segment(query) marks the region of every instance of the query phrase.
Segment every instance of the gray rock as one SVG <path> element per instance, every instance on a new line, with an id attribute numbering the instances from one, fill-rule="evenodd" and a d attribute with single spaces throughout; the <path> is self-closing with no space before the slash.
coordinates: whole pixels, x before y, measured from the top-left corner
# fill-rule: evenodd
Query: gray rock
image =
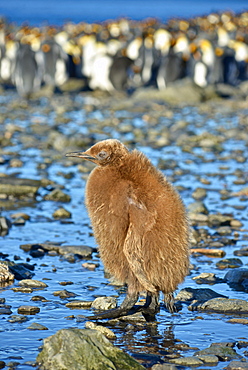
<path id="1" fill-rule="evenodd" d="M 29 330 L 47 330 L 49 329 L 45 326 L 38 323 L 34 323 L 36 322 L 33 323 L 26 328 Z"/>
<path id="2" fill-rule="evenodd" d="M 17 322 L 21 323 L 26 321 L 29 319 L 26 316 L 22 315 L 11 315 L 8 320 L 11 323 L 17 323 Z"/>
<path id="3" fill-rule="evenodd" d="M 218 278 L 214 273 L 201 273 L 200 275 L 193 277 L 193 280 L 195 280 L 197 284 L 214 284 L 218 283 L 223 282 L 223 279 Z"/>
<path id="4" fill-rule="evenodd" d="M 218 357 L 214 355 L 208 354 L 210 355 L 202 355 L 196 356 L 202 361 L 206 364 L 209 364 L 216 365 L 219 361 Z"/>
<path id="5" fill-rule="evenodd" d="M 209 218 L 209 222 L 211 226 L 219 226 L 230 225 L 230 223 L 232 219 L 230 216 L 221 214 L 212 214 L 208 216 Z"/>
<path id="6" fill-rule="evenodd" d="M 59 296 L 62 299 L 64 299 L 77 296 L 78 295 L 72 292 L 70 292 L 65 289 L 63 290 L 53 292 L 54 297 L 55 296 Z"/>
<path id="7" fill-rule="evenodd" d="M 184 366 L 198 366 L 203 365 L 203 361 L 201 361 L 198 357 L 194 356 L 189 356 L 187 357 L 183 357 L 170 360 L 170 362 L 171 362 L 177 365 Z"/>
<path id="8" fill-rule="evenodd" d="M 67 303 L 66 304 L 65 306 L 69 308 L 76 309 L 81 308 L 79 309 L 83 308 L 81 309 L 87 309 L 91 307 L 92 306 L 92 302 L 90 301 L 74 300 L 75 301 L 71 301 Z"/>
<path id="9" fill-rule="evenodd" d="M 240 257 L 244 256 L 248 256 L 248 247 L 244 247 L 238 250 L 235 250 L 234 253 L 235 256 L 242 256 Z"/>
<path id="10" fill-rule="evenodd" d="M 248 362 L 244 361 L 231 361 L 228 365 L 228 366 L 223 369 L 230 370 L 247 370 L 248 368 Z"/>
<path id="11" fill-rule="evenodd" d="M 57 209 L 53 214 L 52 216 L 57 219 L 66 218 L 71 218 L 71 212 L 67 211 L 65 208 L 61 207 L 62 208 Z"/>
<path id="12" fill-rule="evenodd" d="M 204 289 L 196 289 L 188 287 L 183 289 L 177 294 L 176 299 L 178 301 L 187 302 L 189 303 L 196 300 L 196 301 L 203 302 L 213 298 L 220 297 L 227 297 L 218 293 L 217 293 L 211 289 L 208 288 Z"/>
<path id="13" fill-rule="evenodd" d="M 31 279 L 34 275 L 34 273 L 32 272 L 21 263 L 8 262 L 9 269 L 14 275 L 15 279 L 19 280 L 26 279 Z"/>
<path id="14" fill-rule="evenodd" d="M 165 364 L 156 364 L 152 366 L 151 370 L 175 370 L 178 368 L 175 365 L 167 363 L 163 363 Z"/>
<path id="15" fill-rule="evenodd" d="M 18 308 L 18 313 L 20 314 L 33 315 L 40 312 L 40 308 L 36 306 L 24 305 L 23 305 Z"/>
<path id="16" fill-rule="evenodd" d="M 218 267 L 220 269 L 231 268 L 235 268 L 239 267 L 243 265 L 243 262 L 238 258 L 226 258 L 221 260 L 216 263 L 216 267 Z"/>
<path id="17" fill-rule="evenodd" d="M 35 197 L 41 184 L 42 183 L 38 180 L 26 179 L 10 177 L 6 176 L 1 178 L 0 189 L 0 194 L 3 194 L 7 196 L 21 197 L 22 196 Z"/>
<path id="18" fill-rule="evenodd" d="M 189 204 L 187 208 L 188 208 L 189 213 L 197 214 L 198 213 L 208 214 L 208 210 L 203 202 L 199 201 L 195 201 L 197 202 L 194 202 L 190 204 Z"/>
<path id="19" fill-rule="evenodd" d="M 218 298 L 214 298 L 205 302 L 194 305 L 194 309 L 201 311 L 219 312 L 224 313 L 240 313 L 247 314 L 248 312 L 248 302 L 244 300 L 238 299 Z"/>
<path id="20" fill-rule="evenodd" d="M 59 254 L 63 255 L 70 254 L 75 254 L 85 258 L 90 258 L 94 250 L 94 249 L 88 246 L 82 245 L 77 246 L 73 245 L 62 245 L 64 246 L 60 246 L 58 250 Z"/>
<path id="21" fill-rule="evenodd" d="M 229 361 L 235 359 L 239 359 L 243 357 L 239 355 L 238 355 L 234 349 L 229 346 L 225 344 L 219 344 L 213 343 L 208 348 L 195 352 L 194 355 L 200 357 L 198 356 L 207 355 L 212 355 L 216 356 L 222 361 Z"/>
<path id="22" fill-rule="evenodd" d="M 117 304 L 117 299 L 113 297 L 97 297 L 93 302 L 91 307 L 94 308 L 98 310 L 107 310 L 111 309 L 116 308 Z"/>
<path id="23" fill-rule="evenodd" d="M 49 286 L 45 283 L 41 281 L 30 279 L 25 279 L 21 280 L 18 284 L 23 287 L 27 287 L 36 288 L 42 289 L 47 287 Z"/>
<path id="24" fill-rule="evenodd" d="M 11 307 L 10 305 L 0 304 L 0 316 L 1 314 L 5 315 L 9 315 L 12 314 Z"/>
<path id="25" fill-rule="evenodd" d="M 48 194 L 43 198 L 46 200 L 61 202 L 69 202 L 71 201 L 71 197 L 67 194 L 63 192 L 59 189 L 54 189 Z"/>
<path id="26" fill-rule="evenodd" d="M 37 362 L 41 369 L 42 370 L 63 370 L 67 369 L 74 370 L 90 369 L 113 370 L 127 370 L 131 369 L 144 370 L 144 367 L 137 362 L 131 357 L 116 347 L 106 339 L 102 333 L 96 330 L 86 329 L 62 329 L 44 340 L 43 348 L 37 357 Z"/>
<path id="27" fill-rule="evenodd" d="M 230 284 L 242 284 L 243 281 L 248 278 L 248 268 L 234 268 L 236 269 L 229 270 L 226 274 L 224 278 L 227 283 Z"/>
<path id="28" fill-rule="evenodd" d="M 192 197 L 197 200 L 204 200 L 202 199 L 206 198 L 207 194 L 206 189 L 202 188 L 196 188 L 192 194 Z"/>
<path id="29" fill-rule="evenodd" d="M 10 227 L 11 227 L 11 222 L 5 217 L 0 217 L 0 235 L 3 236 L 7 235 Z"/>

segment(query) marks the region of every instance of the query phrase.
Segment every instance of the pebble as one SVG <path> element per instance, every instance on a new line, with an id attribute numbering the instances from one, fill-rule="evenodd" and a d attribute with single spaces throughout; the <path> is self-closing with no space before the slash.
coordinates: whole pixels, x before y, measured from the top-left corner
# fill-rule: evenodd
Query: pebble
<path id="1" fill-rule="evenodd" d="M 20 314 L 33 315 L 40 312 L 40 308 L 36 306 L 24 305 L 23 305 L 18 308 L 18 313 Z"/>
<path id="2" fill-rule="evenodd" d="M 29 319 L 26 316 L 22 315 L 11 315 L 8 320 L 11 323 L 17 323 L 25 322 Z"/>
<path id="3" fill-rule="evenodd" d="M 76 309 L 80 308 L 87 309 L 91 307 L 92 306 L 92 302 L 88 301 L 76 300 L 75 301 L 71 301 L 67 303 L 66 304 L 65 306 L 69 308 Z"/>
<path id="4" fill-rule="evenodd" d="M 15 287 L 11 289 L 15 292 L 29 293 L 32 293 L 33 291 L 33 289 L 28 287 Z"/>
<path id="5" fill-rule="evenodd" d="M 20 286 L 25 287 L 37 288 L 42 289 L 47 287 L 49 286 L 45 283 L 44 282 L 32 279 L 24 279 L 19 282 L 19 284 Z"/>
<path id="6" fill-rule="evenodd" d="M 190 252 L 193 254 L 202 254 L 215 257 L 223 257 L 227 254 L 226 253 L 224 250 L 218 249 L 196 248 L 191 248 Z"/>
<path id="7" fill-rule="evenodd" d="M 31 299 L 31 301 L 38 301 L 47 302 L 48 300 L 42 296 L 33 296 Z"/>
<path id="8" fill-rule="evenodd" d="M 63 299 L 74 297 L 78 295 L 72 292 L 70 292 L 65 289 L 66 290 L 62 290 L 53 292 L 54 297 L 55 296 L 59 296 L 62 300 Z"/>
<path id="9" fill-rule="evenodd" d="M 95 271 L 96 268 L 99 267 L 99 263 L 92 263 L 86 262 L 82 264 L 82 268 L 83 267 L 89 270 L 94 271 Z"/>
<path id="10" fill-rule="evenodd" d="M 30 216 L 27 214 L 23 212 L 19 212 L 15 213 L 10 215 L 12 216 L 9 216 L 13 219 L 16 219 L 21 218 L 25 220 L 30 220 Z"/>
<path id="11" fill-rule="evenodd" d="M 197 202 L 194 202 L 188 205 L 189 217 L 191 213 L 196 214 L 200 213 L 207 214 L 208 214 L 208 210 L 204 203 L 200 201 L 195 201 Z"/>
<path id="12" fill-rule="evenodd" d="M 233 318 L 227 321 L 230 323 L 235 323 L 244 325 L 248 325 L 248 319 L 242 318 Z"/>
<path id="13" fill-rule="evenodd" d="M 36 322 L 33 323 L 26 328 L 29 330 L 47 330 L 49 329 L 45 326 L 38 323 L 34 323 Z"/>
<path id="14" fill-rule="evenodd" d="M 70 196 L 59 189 L 54 189 L 48 194 L 44 197 L 44 200 L 47 200 L 59 202 L 69 202 L 71 201 L 71 197 Z"/>
<path id="15" fill-rule="evenodd" d="M 0 315 L 8 315 L 12 314 L 11 307 L 10 305 L 0 304 Z"/>
<path id="16" fill-rule="evenodd" d="M 24 218 L 20 217 L 19 218 L 15 218 L 13 222 L 12 220 L 12 225 L 19 226 L 24 226 L 26 222 L 26 220 Z"/>
<path id="17" fill-rule="evenodd" d="M 53 213 L 53 215 L 52 216 L 57 219 L 66 218 L 71 218 L 71 212 L 70 212 L 64 208 L 62 207 L 58 209 Z"/>
<path id="18" fill-rule="evenodd" d="M 0 220 L 0 235 L 3 236 L 7 235 L 9 230 L 11 227 L 11 223 L 6 217 L 2 217 L 1 215 Z"/>
<path id="19" fill-rule="evenodd" d="M 175 365 L 167 363 L 162 363 L 164 364 L 156 364 L 152 366 L 151 370 L 176 370 L 179 368 L 175 366 Z"/>
<path id="20" fill-rule="evenodd" d="M 197 200 L 202 200 L 206 198 L 207 194 L 207 193 L 206 189 L 202 188 L 196 188 L 192 194 L 192 197 Z"/>
<path id="21" fill-rule="evenodd" d="M 240 259 L 236 258 L 228 258 L 221 260 L 216 263 L 216 267 L 222 270 L 228 268 L 235 268 L 239 267 L 243 265 L 243 263 Z"/>
<path id="22" fill-rule="evenodd" d="M 203 361 L 201 361 L 198 357 L 194 356 L 191 356 L 187 357 L 183 357 L 175 359 L 170 360 L 170 362 L 176 364 L 176 365 L 185 366 L 198 366 L 203 365 Z"/>
<path id="23" fill-rule="evenodd" d="M 248 247 L 244 247 L 238 250 L 235 250 L 234 253 L 235 256 L 240 256 L 240 257 L 244 256 L 248 256 Z"/>
<path id="24" fill-rule="evenodd" d="M 113 297 L 98 297 L 92 302 L 92 306 L 91 307 L 98 310 L 107 310 L 112 309 L 117 307 L 117 299 Z"/>
<path id="25" fill-rule="evenodd" d="M 216 356 L 222 361 L 230 361 L 234 359 L 240 359 L 241 357 L 242 356 L 238 355 L 236 351 L 227 344 L 229 343 L 212 343 L 208 348 L 195 352 L 194 355 L 199 357 L 203 355 L 212 355 Z"/>
<path id="26" fill-rule="evenodd" d="M 228 366 L 223 369 L 227 370 L 247 370 L 248 368 L 248 362 L 240 361 L 231 361 L 228 365 Z"/>
<path id="27" fill-rule="evenodd" d="M 213 273 L 201 273 L 201 274 L 192 278 L 192 279 L 196 281 L 196 283 L 201 284 L 215 284 L 215 283 L 223 281 L 222 279 L 217 278 L 215 274 Z"/>
<path id="28" fill-rule="evenodd" d="M 91 257 L 94 250 L 93 248 L 88 246 L 82 245 L 75 246 L 73 245 L 64 245 L 59 247 L 59 252 L 61 255 L 65 255 L 69 253 L 73 254 L 77 254 L 77 255 L 82 257 L 87 258 Z"/>

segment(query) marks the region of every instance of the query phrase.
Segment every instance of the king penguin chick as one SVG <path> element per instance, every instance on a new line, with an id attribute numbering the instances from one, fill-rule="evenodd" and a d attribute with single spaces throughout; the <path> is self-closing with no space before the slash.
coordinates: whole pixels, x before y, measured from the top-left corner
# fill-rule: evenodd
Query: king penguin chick
<path id="1" fill-rule="evenodd" d="M 129 151 L 119 140 L 109 139 L 97 143 L 85 152 L 67 153 L 67 157 L 78 157 L 92 162 L 97 165 L 89 176 L 86 187 L 86 204 L 92 224 L 95 238 L 99 246 L 100 255 L 106 270 L 121 282 L 127 284 L 128 288 L 126 297 L 119 308 L 97 314 L 90 318 L 99 319 L 119 317 L 128 314 L 138 300 L 140 293 L 146 292 L 146 302 L 141 310 L 144 315 L 155 316 L 159 309 L 158 297 L 161 290 L 164 294 L 165 303 L 170 312 L 175 312 L 173 293 L 188 273 L 189 259 L 189 227 L 184 205 L 175 189 L 166 179 L 161 172 L 156 169 L 145 155 L 137 150 Z"/>

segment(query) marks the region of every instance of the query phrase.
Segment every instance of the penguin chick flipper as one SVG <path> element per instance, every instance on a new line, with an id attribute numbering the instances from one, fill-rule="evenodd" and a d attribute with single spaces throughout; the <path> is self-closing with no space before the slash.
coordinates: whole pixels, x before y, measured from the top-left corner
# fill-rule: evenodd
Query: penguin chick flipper
<path id="1" fill-rule="evenodd" d="M 149 231 L 153 226 L 155 222 L 155 215 L 148 211 L 146 207 L 142 202 L 138 200 L 134 192 L 129 195 L 128 199 L 129 205 L 129 225 L 126 236 L 123 248 L 123 251 L 132 272 L 143 288 L 143 290 L 156 294 L 157 290 L 154 286 L 149 280 L 147 276 L 146 272 L 144 268 L 145 264 L 144 257 L 143 252 L 144 254 L 144 230 Z"/>

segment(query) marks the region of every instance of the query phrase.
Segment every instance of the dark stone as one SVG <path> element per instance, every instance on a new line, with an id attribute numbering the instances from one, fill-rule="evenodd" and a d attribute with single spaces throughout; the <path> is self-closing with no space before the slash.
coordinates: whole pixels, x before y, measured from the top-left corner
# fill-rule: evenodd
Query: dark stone
<path id="1" fill-rule="evenodd" d="M 22 263 L 16 264 L 12 262 L 8 264 L 9 266 L 9 270 L 14 274 L 15 278 L 15 279 L 19 280 L 26 279 L 31 279 L 34 275 L 34 273 L 30 272 L 30 270 L 25 267 Z"/>

